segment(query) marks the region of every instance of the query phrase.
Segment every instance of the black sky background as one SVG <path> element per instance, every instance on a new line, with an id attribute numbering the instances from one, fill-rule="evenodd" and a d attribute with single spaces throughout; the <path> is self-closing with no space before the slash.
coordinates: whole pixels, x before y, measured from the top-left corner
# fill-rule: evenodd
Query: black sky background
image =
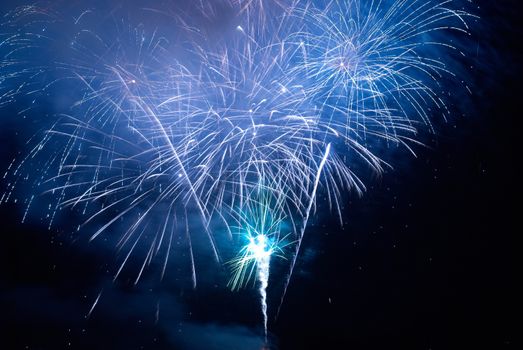
<path id="1" fill-rule="evenodd" d="M 480 2 L 483 27 L 474 39 L 479 46 L 470 78 L 474 91 L 463 115 L 439 126 L 438 135 L 428 148 L 417 148 L 417 156 L 378 179 L 367 180 L 368 190 L 362 198 L 350 195 L 344 213 L 347 223 L 343 229 L 329 216 L 318 218 L 305 237 L 302 253 L 278 319 L 271 318 L 269 326 L 275 349 L 513 349 L 520 341 L 521 331 L 516 325 L 518 292 L 516 288 L 519 222 L 516 209 L 519 198 L 520 129 L 516 125 L 521 113 L 522 43 L 520 21 L 523 5 L 516 1 Z M 178 288 L 174 280 L 161 282 L 151 277 L 132 289 L 125 281 L 112 284 L 106 270 L 112 253 L 71 242 L 68 236 L 53 234 L 36 224 L 20 224 L 22 209 L 13 203 L 0 206 L 0 349 L 256 349 L 262 347 L 259 311 L 255 290 L 235 294 L 209 280 L 196 290 Z M 3 123 L 0 134 L 1 170 L 7 167 L 18 145 L 12 136 L 20 125 Z M 85 316 L 101 288 L 104 294 L 90 318 Z M 278 296 L 269 292 L 269 304 L 277 304 Z"/>

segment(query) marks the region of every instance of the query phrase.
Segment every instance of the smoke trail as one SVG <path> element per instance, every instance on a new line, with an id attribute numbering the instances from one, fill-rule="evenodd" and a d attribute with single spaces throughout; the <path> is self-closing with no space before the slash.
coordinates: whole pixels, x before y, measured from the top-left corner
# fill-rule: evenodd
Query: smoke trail
<path id="1" fill-rule="evenodd" d="M 265 338 L 265 342 L 267 342 L 267 324 L 268 320 L 267 311 L 267 292 L 266 292 L 268 285 L 270 266 L 270 262 L 271 254 L 265 254 L 258 257 L 256 262 L 257 266 L 257 276 L 259 283 L 259 290 L 261 301 L 261 307 L 263 315 L 264 332 Z M 265 239 L 263 239 L 263 242 L 258 243 L 264 245 L 263 250 L 266 251 L 266 246 Z"/>

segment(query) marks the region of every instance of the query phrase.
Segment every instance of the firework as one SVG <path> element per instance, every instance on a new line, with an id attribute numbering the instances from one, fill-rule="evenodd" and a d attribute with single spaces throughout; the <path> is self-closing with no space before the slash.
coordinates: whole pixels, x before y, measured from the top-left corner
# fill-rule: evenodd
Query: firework
<path id="1" fill-rule="evenodd" d="M 18 9 L 6 17 L 0 36 L 1 71 L 0 80 L 0 107 L 30 97 L 30 108 L 53 98 L 62 101 L 53 117 L 44 118 L 45 130 L 30 141 L 31 149 L 13 162 L 6 173 L 7 188 L 0 202 L 12 200 L 19 186 L 51 194 L 48 216 L 50 228 L 58 212 L 66 207 L 86 217 L 79 228 L 97 224 L 89 239 L 118 231 L 117 248 L 123 257 L 115 275 L 116 279 L 138 246 L 146 250 L 135 284 L 156 255 L 162 255 L 164 275 L 174 239 L 182 240 L 189 251 L 192 283 L 196 287 L 195 255 L 189 217 L 196 212 L 215 260 L 221 262 L 223 247 L 236 246 L 235 231 L 245 242 L 231 263 L 234 272 L 230 284 L 233 290 L 245 285 L 251 276 L 258 280 L 266 330 L 267 322 L 266 292 L 271 257 L 289 255 L 281 250 L 290 236 L 294 246 L 281 298 L 283 302 L 310 217 L 321 192 L 342 222 L 341 197 L 348 191 L 363 192 L 365 183 L 360 178 L 367 168 L 379 174 L 388 166 L 385 149 L 400 146 L 412 152 L 420 128 L 432 130 L 431 117 L 438 113 L 445 117 L 450 113 L 445 97 L 445 81 L 456 77 L 445 57 L 461 53 L 452 43 L 452 35 L 468 32 L 467 20 L 473 18 L 454 1 L 407 0 L 339 1 L 233 1 L 215 3 L 201 1 L 198 7 L 208 22 L 214 20 L 222 3 L 237 11 L 234 24 L 216 40 L 209 40 L 209 33 L 180 17 L 176 28 L 151 29 L 119 20 L 106 23 L 92 11 L 82 11 L 69 21 L 50 11 L 31 6 Z M 35 194 L 25 200 L 27 216 Z M 282 225 L 288 226 L 290 235 L 282 234 Z M 69 32 L 58 31 L 58 27 L 67 27 Z M 104 31 L 95 27 L 101 20 Z"/>
<path id="2" fill-rule="evenodd" d="M 283 206 L 285 198 L 282 196 L 275 198 L 271 187 L 262 182 L 249 194 L 243 204 L 242 208 L 237 211 L 238 225 L 236 229 L 241 240 L 245 242 L 237 257 L 227 262 L 232 268 L 232 277 L 228 285 L 234 290 L 243 287 L 252 279 L 257 280 L 261 303 L 265 336 L 267 341 L 267 324 L 268 320 L 267 309 L 267 289 L 269 278 L 271 257 L 279 257 L 285 259 L 284 248 L 291 243 L 286 241 L 290 233 L 283 235 L 282 231 L 286 226 L 285 210 Z"/>

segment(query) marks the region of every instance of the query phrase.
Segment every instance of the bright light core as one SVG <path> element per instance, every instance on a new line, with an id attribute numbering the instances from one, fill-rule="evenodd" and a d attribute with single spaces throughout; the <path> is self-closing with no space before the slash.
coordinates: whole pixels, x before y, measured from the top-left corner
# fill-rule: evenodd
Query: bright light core
<path id="1" fill-rule="evenodd" d="M 249 240 L 250 241 L 247 247 L 250 256 L 257 260 L 262 259 L 269 256 L 273 253 L 273 248 L 270 246 L 268 237 L 264 234 L 260 234 L 255 237 L 250 237 Z"/>

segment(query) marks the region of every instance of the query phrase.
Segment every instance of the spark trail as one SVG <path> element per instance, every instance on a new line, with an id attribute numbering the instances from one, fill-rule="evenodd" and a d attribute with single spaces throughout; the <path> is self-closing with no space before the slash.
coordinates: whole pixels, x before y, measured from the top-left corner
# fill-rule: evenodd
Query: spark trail
<path id="1" fill-rule="evenodd" d="M 261 305 L 263 316 L 263 320 L 265 339 L 267 343 L 267 323 L 268 319 L 267 312 L 267 289 L 269 278 L 271 254 L 273 253 L 272 248 L 269 247 L 266 236 L 262 234 L 257 236 L 252 239 L 247 248 L 248 254 L 253 256 L 255 260 L 257 273 L 256 273 L 259 284 L 259 290 L 261 301 Z"/>
<path id="2" fill-rule="evenodd" d="M 316 195 L 322 172 L 330 152 L 331 144 L 328 144 L 323 157 L 318 167 L 316 175 L 312 192 L 310 197 L 308 206 L 306 210 L 299 236 L 298 235 L 295 251 L 290 264 L 289 273 L 285 281 L 280 301 L 276 315 L 278 315 L 282 304 L 286 294 L 288 286 L 290 282 L 296 261 L 298 257 L 301 246 L 301 244 L 308 222 L 310 215 L 311 210 L 316 199 Z"/>

